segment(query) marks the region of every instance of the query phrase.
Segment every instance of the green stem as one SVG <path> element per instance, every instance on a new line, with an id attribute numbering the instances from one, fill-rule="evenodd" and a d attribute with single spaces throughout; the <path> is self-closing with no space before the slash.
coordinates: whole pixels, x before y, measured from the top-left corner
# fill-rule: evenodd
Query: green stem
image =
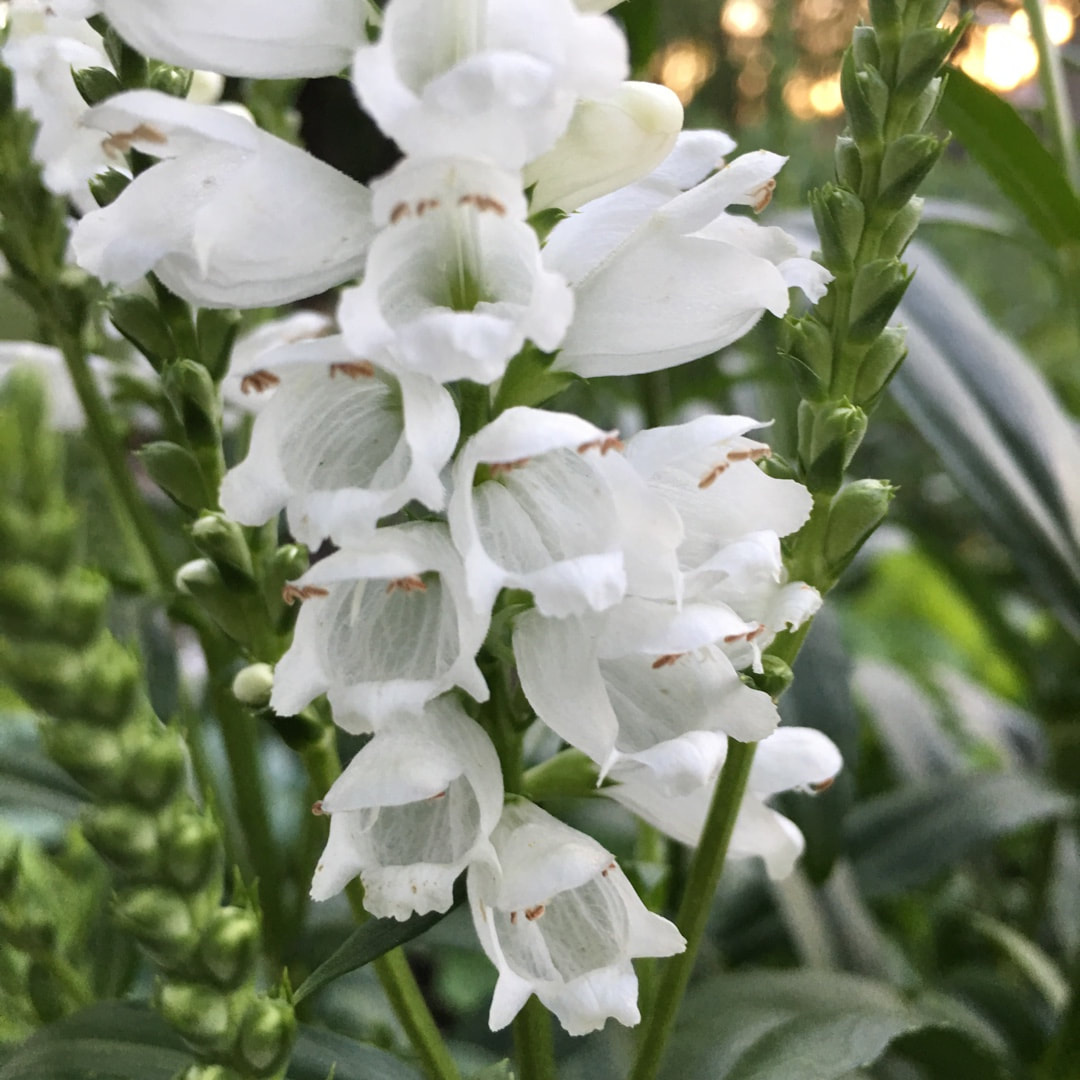
<path id="1" fill-rule="evenodd" d="M 747 782 L 756 747 L 756 743 L 741 743 L 729 738 L 727 757 L 720 775 L 704 827 L 692 860 L 676 923 L 688 942 L 685 951 L 666 962 L 651 1011 L 641 1031 L 638 1056 L 628 1080 L 652 1080 L 656 1077 L 681 1004 L 704 933 Z"/>
<path id="2" fill-rule="evenodd" d="M 423 1068 L 431 1080 L 460 1080 L 460 1075 L 428 1006 L 402 949 L 397 947 L 374 961 L 373 965 L 389 1003 L 421 1061 Z M 333 728 L 328 725 L 323 739 L 307 748 L 302 755 L 309 780 L 317 792 L 325 793 L 342 772 Z M 363 890 L 360 881 L 355 879 L 346 886 L 345 893 L 357 923 L 365 922 L 369 916 L 363 906 Z"/>
<path id="3" fill-rule="evenodd" d="M 557 1075 L 552 1038 L 551 1016 L 534 995 L 528 1001 L 513 1022 L 513 1031 L 517 1069 L 517 1080 L 556 1080 Z"/>
<path id="4" fill-rule="evenodd" d="M 1044 112 L 1058 159 L 1073 189 L 1080 192 L 1080 158 L 1077 151 L 1073 116 L 1060 53 L 1049 37 L 1045 17 L 1044 0 L 1024 0 L 1024 8 L 1028 16 L 1030 31 L 1039 56 L 1039 79 L 1044 98 Z"/>

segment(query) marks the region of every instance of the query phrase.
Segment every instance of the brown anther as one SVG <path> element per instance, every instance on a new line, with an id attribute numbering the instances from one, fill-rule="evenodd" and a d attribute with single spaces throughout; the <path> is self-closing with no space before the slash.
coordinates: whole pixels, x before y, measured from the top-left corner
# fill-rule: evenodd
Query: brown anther
<path id="1" fill-rule="evenodd" d="M 771 448 L 764 446 L 740 450 L 733 450 L 728 452 L 727 457 L 730 462 L 735 462 L 749 460 L 755 462 L 771 456 Z"/>
<path id="2" fill-rule="evenodd" d="M 413 895 L 417 894 L 418 890 L 417 886 L 414 884 L 412 885 L 411 886 L 411 891 Z"/>
<path id="3" fill-rule="evenodd" d="M 616 865 L 615 862 L 611 862 L 608 866 L 601 871 L 601 876 L 606 878 L 610 871 L 616 869 Z"/>
<path id="4" fill-rule="evenodd" d="M 757 627 L 751 630 L 724 636 L 723 643 L 730 644 L 742 640 L 751 641 L 765 631 L 765 626 L 759 623 Z"/>
<path id="5" fill-rule="evenodd" d="M 500 202 L 494 198 L 489 196 L 484 196 L 478 204 L 478 209 L 486 211 L 493 211 L 498 216 L 502 217 L 506 215 L 506 207 Z"/>
<path id="6" fill-rule="evenodd" d="M 518 917 L 518 912 L 515 910 L 510 912 L 510 916 L 509 917 L 511 925 L 516 925 Z"/>
<path id="7" fill-rule="evenodd" d="M 405 217 L 409 216 L 411 212 L 410 208 L 407 203 L 403 201 L 395 205 L 391 211 L 389 220 L 391 224 L 395 224 Z"/>
<path id="8" fill-rule="evenodd" d="M 761 213 L 770 203 L 776 187 L 776 180 L 771 178 L 750 194 L 756 196 L 752 206 L 755 213 Z"/>
<path id="9" fill-rule="evenodd" d="M 409 593 L 416 592 L 426 592 L 427 586 L 418 575 L 413 575 L 389 581 L 385 592 L 388 594 L 398 591 Z"/>
<path id="10" fill-rule="evenodd" d="M 283 600 L 290 606 L 298 600 L 302 601 L 317 597 L 324 597 L 330 594 L 327 589 L 315 585 L 299 586 L 290 583 L 285 585 L 282 591 Z"/>
<path id="11" fill-rule="evenodd" d="M 721 475 L 728 469 L 729 465 L 725 462 L 715 466 L 706 473 L 700 480 L 697 487 L 702 490 L 709 488 L 717 479 Z"/>
<path id="12" fill-rule="evenodd" d="M 323 800 L 317 800 L 312 804 L 311 813 L 316 816 L 324 816 L 323 804 Z"/>
<path id="13" fill-rule="evenodd" d="M 674 665 L 684 653 L 674 653 L 672 654 L 665 654 L 658 657 L 651 665 L 652 669 L 656 670 Z"/>
<path id="14" fill-rule="evenodd" d="M 605 455 L 612 450 L 621 451 L 624 449 L 624 444 L 619 438 L 617 433 L 614 432 L 608 435 L 582 444 L 577 447 L 577 453 L 583 454 L 591 450 L 596 449 L 600 451 L 601 455 Z"/>
<path id="15" fill-rule="evenodd" d="M 352 361 L 334 363 L 330 365 L 330 377 L 340 373 L 352 379 L 374 376 L 374 367 L 369 361 Z"/>
<path id="16" fill-rule="evenodd" d="M 530 459 L 527 457 L 512 461 L 491 463 L 489 467 L 489 473 L 493 478 L 510 472 L 523 467 L 529 463 Z"/>
<path id="17" fill-rule="evenodd" d="M 421 217 L 429 210 L 437 209 L 440 205 L 440 201 L 434 198 L 430 199 L 419 200 L 416 205 L 415 210 L 417 217 Z"/>
<path id="18" fill-rule="evenodd" d="M 131 149 L 135 142 L 146 142 L 160 145 L 168 142 L 167 136 L 150 125 L 145 123 L 141 123 L 129 132 L 120 132 L 112 134 L 102 142 L 103 149 L 108 153 L 124 153 Z"/>
<path id="19" fill-rule="evenodd" d="M 546 909 L 544 904 L 539 904 L 531 908 L 526 909 L 524 913 L 527 920 L 531 922 L 541 917 L 544 913 Z"/>
<path id="20" fill-rule="evenodd" d="M 263 392 L 279 384 L 280 378 L 268 370 L 262 369 L 244 376 L 241 381 L 241 390 L 245 395 L 254 392 Z"/>
<path id="21" fill-rule="evenodd" d="M 825 791 L 832 787 L 835 781 L 835 777 L 831 777 L 817 783 L 811 783 L 808 785 L 811 791 L 817 794 Z"/>
<path id="22" fill-rule="evenodd" d="M 472 205 L 477 203 L 480 197 L 476 195 L 467 193 L 461 196 L 458 200 L 458 207 Z"/>
<path id="23" fill-rule="evenodd" d="M 448 791 L 444 790 L 429 797 L 427 801 L 434 801 L 439 800 L 446 797 Z"/>
<path id="24" fill-rule="evenodd" d="M 747 641 L 752 641 L 766 630 L 764 624 L 759 624 L 757 628 L 747 633 L 746 638 Z"/>

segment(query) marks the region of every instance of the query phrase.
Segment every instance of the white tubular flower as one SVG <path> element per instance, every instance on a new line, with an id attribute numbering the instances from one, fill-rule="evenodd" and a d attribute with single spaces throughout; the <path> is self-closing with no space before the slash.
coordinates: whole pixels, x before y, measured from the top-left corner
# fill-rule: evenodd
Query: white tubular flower
<path id="1" fill-rule="evenodd" d="M 85 423 L 85 415 L 61 352 L 58 348 L 29 341 L 0 341 L 0 380 L 15 368 L 25 367 L 34 371 L 44 384 L 49 404 L 49 422 L 54 430 L 67 432 L 83 430 Z M 124 369 L 102 357 L 89 357 L 90 370 L 102 393 L 109 395 L 112 375 Z"/>
<path id="2" fill-rule="evenodd" d="M 478 161 L 456 158 L 433 161 L 408 159 L 373 185 L 375 224 L 385 226 L 372 245 L 361 286 L 343 293 L 338 319 L 348 342 L 361 354 L 391 345 L 401 365 L 444 382 L 464 378 L 486 384 L 498 379 L 528 337 L 546 352 L 558 347 L 572 314 L 572 292 L 560 276 L 543 269 L 536 233 L 525 223 L 526 207 L 518 176 Z"/>
<path id="3" fill-rule="evenodd" d="M 726 735 L 754 741 L 772 733 L 780 722 L 776 708 L 768 695 L 744 685 L 722 647 L 726 639 L 744 638 L 755 629 L 726 608 L 687 604 L 681 608 L 631 597 L 605 615 L 556 621 L 529 610 L 516 618 L 512 644 L 523 689 L 541 720 L 567 741 L 584 752 L 601 767 L 601 774 L 622 777 L 646 770 L 664 793 L 683 794 L 708 783 L 716 776 L 726 752 Z"/>
<path id="4" fill-rule="evenodd" d="M 385 517 L 415 499 L 434 511 L 442 509 L 446 494 L 439 474 L 453 454 L 458 435 L 458 413 L 447 389 L 425 377 L 356 359 L 338 335 L 279 348 L 261 355 L 258 369 L 249 373 L 243 384 L 254 390 L 273 384 L 276 392 L 256 419 L 247 458 L 227 474 L 221 486 L 221 505 L 227 514 L 242 524 L 259 525 L 286 507 L 290 530 L 297 540 L 315 549 L 328 536 L 339 546 L 361 541 Z"/>
<path id="5" fill-rule="evenodd" d="M 478 859 L 469 869 L 468 888 L 476 933 L 499 974 L 489 1016 L 491 1029 L 500 1030 L 510 1022 L 534 992 L 571 1035 L 582 1035 L 603 1027 L 609 1016 L 626 1025 L 638 1024 L 637 981 L 630 959 L 673 955 L 684 950 L 686 942 L 673 924 L 647 910 L 609 853 L 593 839 L 569 827 L 528 802 L 518 800 L 508 804 L 491 837 L 498 863 Z"/>
<path id="6" fill-rule="evenodd" d="M 601 97 L 614 91 L 627 72 L 627 46 L 615 24 L 603 16 L 579 13 L 570 0 L 470 0 L 432 5 L 426 0 L 390 0 L 379 43 L 357 50 L 352 79 L 362 104 L 379 125 L 410 156 L 466 155 L 484 157 L 515 170 L 549 148 L 565 129 L 578 97 Z"/>
<path id="7" fill-rule="evenodd" d="M 729 848 L 730 857 L 762 857 L 769 876 L 777 881 L 790 874 L 805 844 L 801 833 L 795 824 L 766 805 L 765 800 L 782 791 L 800 789 L 813 792 L 827 789 L 843 766 L 839 751 L 828 737 L 813 728 L 780 727 L 757 748 Z M 713 795 L 713 785 L 676 798 L 666 796 L 643 774 L 607 788 L 603 792 L 673 838 L 692 847 L 698 843 Z"/>
<path id="8" fill-rule="evenodd" d="M 352 733 L 376 730 L 395 712 L 419 712 L 426 703 L 457 685 L 479 701 L 487 700 L 488 688 L 474 659 L 487 633 L 491 614 L 476 612 L 466 598 L 463 567 L 443 524 L 414 523 L 378 529 L 361 545 L 339 551 L 318 562 L 297 581 L 286 587 L 287 597 L 306 601 L 297 621 L 293 643 L 276 667 L 271 707 L 281 715 L 292 715 L 322 692 L 327 692 L 338 724 Z"/>
<path id="9" fill-rule="evenodd" d="M 82 212 L 87 213 L 97 207 L 86 182 L 110 164 L 98 135 L 79 126 L 88 109 L 72 80 L 72 71 L 92 67 L 111 68 L 99 35 L 84 22 L 55 16 L 42 9 L 20 5 L 11 10 L 7 41 L 0 51 L 4 63 L 14 74 L 16 107 L 27 110 L 38 124 L 33 154 L 42 167 L 44 184 L 52 193 L 71 197 Z"/>
<path id="10" fill-rule="evenodd" d="M 259 78 L 289 78 L 335 74 L 347 66 L 353 51 L 364 39 L 364 29 L 373 9 L 363 0 L 242 0 L 99 0 L 99 6 L 124 39 L 145 55 L 184 67 L 209 69 L 226 75 Z"/>
<path id="11" fill-rule="evenodd" d="M 116 151 L 134 148 L 163 160 L 136 178 L 115 202 L 82 218 L 72 236 L 77 263 L 103 281 L 129 286 L 151 270 L 174 292 L 199 306 L 247 308 L 276 305 L 316 294 L 361 272 L 371 233 L 370 196 L 365 188 L 301 150 L 262 131 L 246 120 L 216 107 L 198 105 L 152 91 L 133 91 L 113 97 L 88 112 L 84 124 L 110 134 L 103 145 Z"/>
<path id="12" fill-rule="evenodd" d="M 501 587 L 531 590 L 541 613 L 556 617 L 606 608 L 618 602 L 626 591 L 628 566 L 646 565 L 650 554 L 662 569 L 667 561 L 674 576 L 673 553 L 680 536 L 678 520 L 662 500 L 655 498 L 615 450 L 622 447 L 615 436 L 576 416 L 516 406 L 503 413 L 468 441 L 456 460 L 448 517 L 453 538 L 464 560 L 470 598 L 478 610 L 488 611 Z M 485 466 L 488 478 L 476 485 L 476 472 Z"/>
<path id="13" fill-rule="evenodd" d="M 582 100 L 576 107 L 568 127 L 553 148 L 529 164 L 524 171 L 525 187 L 533 187 L 529 205 L 532 214 L 553 207 L 569 212 L 592 200 L 614 191 L 652 172 L 670 153 L 683 123 L 683 108 L 675 92 L 660 84 L 626 81 L 612 96 L 599 100 Z"/>
<path id="14" fill-rule="evenodd" d="M 687 191 L 680 191 L 692 156 L 678 153 L 678 169 L 661 168 L 647 179 L 590 203 L 554 228 L 544 249 L 544 264 L 562 274 L 575 287 L 575 316 L 554 366 L 585 376 L 624 375 L 662 369 L 709 354 L 745 334 L 767 309 L 779 317 L 789 308 L 788 288 L 797 285 L 814 301 L 823 296 L 830 274 L 811 260 L 798 257 L 796 242 L 779 228 L 763 228 L 747 218 L 724 213 L 730 204 L 765 208 L 784 158 L 761 150 L 744 155 Z M 696 149 L 709 143 L 699 138 L 689 144 Z"/>
<path id="15" fill-rule="evenodd" d="M 480 852 L 490 852 L 489 835 L 499 820 L 503 803 L 503 785 L 497 753 L 489 738 L 450 695 L 434 701 L 418 716 L 397 716 L 355 756 L 321 802 L 321 810 L 331 815 L 329 841 L 316 868 L 310 893 L 316 901 L 334 896 L 359 873 L 364 889 L 364 906 L 373 916 L 404 920 L 414 913 L 445 912 L 452 906 L 454 880 Z"/>

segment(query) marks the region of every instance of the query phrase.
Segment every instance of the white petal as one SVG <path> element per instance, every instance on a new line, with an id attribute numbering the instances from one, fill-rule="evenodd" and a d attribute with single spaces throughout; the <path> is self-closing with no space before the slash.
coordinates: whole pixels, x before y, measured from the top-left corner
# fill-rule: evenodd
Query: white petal
<path id="1" fill-rule="evenodd" d="M 733 857 L 759 856 L 763 859 L 767 873 L 774 880 L 782 879 L 791 873 L 805 846 L 804 838 L 796 825 L 785 817 L 750 796 L 742 804 L 730 841 L 729 854 Z"/>
<path id="2" fill-rule="evenodd" d="M 840 772 L 843 762 L 838 748 L 824 733 L 812 728 L 782 726 L 759 744 L 751 769 L 749 788 L 763 799 L 779 792 L 798 788 L 815 787 L 829 782 Z"/>

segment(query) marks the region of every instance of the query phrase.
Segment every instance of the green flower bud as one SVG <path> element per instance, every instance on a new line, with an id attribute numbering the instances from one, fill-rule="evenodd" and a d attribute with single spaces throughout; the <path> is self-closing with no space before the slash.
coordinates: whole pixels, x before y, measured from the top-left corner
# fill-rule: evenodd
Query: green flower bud
<path id="1" fill-rule="evenodd" d="M 919 95 L 935 76 L 950 54 L 958 39 L 956 32 L 932 26 L 916 30 L 904 36 L 900 49 L 895 88 L 896 96 L 903 98 L 913 98 Z"/>
<path id="2" fill-rule="evenodd" d="M 859 147 L 874 150 L 881 148 L 883 123 L 888 101 L 888 89 L 878 72 L 857 69 L 851 48 L 844 55 L 841 71 L 841 93 L 848 116 L 852 136 Z"/>
<path id="3" fill-rule="evenodd" d="M 902 255 L 914 233 L 921 218 L 924 200 L 917 196 L 913 196 L 904 207 L 897 211 L 892 220 L 886 228 L 879 244 L 879 254 L 885 258 L 897 258 Z"/>
<path id="4" fill-rule="evenodd" d="M 112 636 L 101 635 L 91 651 L 86 654 L 79 695 L 84 717 L 108 726 L 120 725 L 131 716 L 142 681 L 142 669 L 139 659 Z"/>
<path id="5" fill-rule="evenodd" d="M 910 9 L 907 13 L 909 26 L 937 26 L 945 12 L 948 5 L 948 0 L 923 0 L 919 2 L 915 0 L 909 0 Z"/>
<path id="6" fill-rule="evenodd" d="M 21 848 L 21 842 L 19 837 L 6 831 L 0 831 L 0 902 L 6 902 L 10 899 L 17 885 L 20 874 Z"/>
<path id="7" fill-rule="evenodd" d="M 856 67 L 861 70 L 869 68 L 880 69 L 881 63 L 876 31 L 874 27 L 869 25 L 858 25 L 853 30 L 852 42 L 851 46 Z"/>
<path id="8" fill-rule="evenodd" d="M 159 963 L 168 968 L 174 968 L 187 960 L 196 946 L 198 936 L 190 910 L 182 898 L 164 888 L 152 886 L 140 886 L 123 892 L 116 900 L 115 908 L 118 921 L 137 938 L 143 946 Z"/>
<path id="9" fill-rule="evenodd" d="M 76 512 L 70 505 L 62 504 L 51 506 L 42 513 L 35 514 L 9 500 L 0 500 L 0 548 L 8 560 L 32 562 L 47 569 L 54 574 L 59 574 L 69 566 L 76 544 Z"/>
<path id="10" fill-rule="evenodd" d="M 862 359 L 856 379 L 854 396 L 856 403 L 868 411 L 874 407 L 907 354 L 905 329 L 899 327 L 889 327 L 884 330 Z"/>
<path id="11" fill-rule="evenodd" d="M 156 809 L 166 802 L 177 792 L 184 780 L 187 760 L 183 742 L 174 730 L 154 727 L 143 732 L 140 741 L 131 746 L 128 752 L 124 791 L 129 798 L 149 809 Z"/>
<path id="12" fill-rule="evenodd" d="M 296 1034 L 296 1022 L 292 1007 L 280 999 L 261 998 L 251 1003 L 242 1021 L 237 1057 L 242 1069 L 257 1077 L 272 1077 L 287 1062 Z"/>
<path id="13" fill-rule="evenodd" d="M 862 237 L 864 222 L 864 210 L 861 200 L 852 192 L 832 184 L 827 185 L 812 192 L 810 196 L 811 207 L 819 235 L 825 264 L 836 272 L 850 271 Z"/>
<path id="14" fill-rule="evenodd" d="M 159 863 L 158 851 L 159 831 L 155 821 L 145 812 L 124 804 L 108 804 L 94 807 L 87 811 L 83 826 L 87 840 L 106 858 L 127 873 L 135 877 L 147 879 L 155 876 Z"/>
<path id="15" fill-rule="evenodd" d="M 804 401 L 799 406 L 799 431 L 800 457 L 807 485 L 811 491 L 834 491 L 839 488 L 846 470 L 865 435 L 867 420 L 865 412 L 845 399 L 840 403 L 829 403 L 823 406 L 816 406 Z"/>
<path id="16" fill-rule="evenodd" d="M 258 620 L 267 618 L 264 612 L 254 610 L 254 604 L 262 609 L 262 601 L 257 597 L 238 595 L 228 588 L 214 562 L 204 558 L 185 563 L 177 572 L 176 581 L 179 590 L 195 598 L 226 634 L 241 643 L 247 643 Z"/>
<path id="17" fill-rule="evenodd" d="M 193 892 L 205 883 L 221 862 L 221 843 L 217 828 L 211 819 L 200 814 L 192 804 L 179 806 L 161 822 L 161 862 L 165 877 L 183 892 Z"/>
<path id="18" fill-rule="evenodd" d="M 92 107 L 109 97 L 122 92 L 123 87 L 116 75 L 107 68 L 97 67 L 90 67 L 71 71 L 72 79 L 77 90 L 87 105 Z"/>
<path id="19" fill-rule="evenodd" d="M 163 390 L 173 406 L 193 449 L 218 444 L 220 408 L 217 390 L 206 368 L 191 359 L 180 359 L 168 365 L 163 374 L 162 382 Z"/>
<path id="20" fill-rule="evenodd" d="M 134 294 L 124 294 L 111 299 L 109 307 L 111 320 L 116 329 L 149 360 L 156 370 L 160 372 L 167 361 L 175 360 L 178 355 L 177 345 L 166 321 L 155 303 L 146 297 Z"/>
<path id="21" fill-rule="evenodd" d="M 862 266 L 855 279 L 851 302 L 848 340 L 854 344 L 868 344 L 874 341 L 884 329 L 903 296 L 911 279 L 911 275 L 906 266 L 894 259 L 879 259 Z"/>
<path id="22" fill-rule="evenodd" d="M 16 921 L 6 923 L 4 930 L 6 939 L 18 950 L 31 956 L 44 956 L 54 951 L 56 944 L 56 928 L 50 918 L 42 911 L 21 911 L 16 917 Z"/>
<path id="23" fill-rule="evenodd" d="M 99 207 L 105 207 L 115 201 L 131 182 L 131 178 L 117 170 L 111 168 L 90 179 L 89 186 L 91 193 Z"/>
<path id="24" fill-rule="evenodd" d="M 871 20 L 874 26 L 879 32 L 895 36 L 900 34 L 902 26 L 901 13 L 901 0 L 870 0 L 869 7 Z"/>
<path id="25" fill-rule="evenodd" d="M 892 485 L 879 480 L 863 479 L 846 485 L 837 494 L 832 503 L 827 524 L 824 545 L 825 562 L 830 574 L 834 579 L 840 575 L 885 517 L 896 490 Z"/>
<path id="26" fill-rule="evenodd" d="M 197 1052 L 203 1054 L 224 1055 L 231 1050 L 238 1034 L 230 1010 L 229 997 L 215 990 L 197 984 L 177 982 L 162 982 L 155 988 L 154 1005 L 163 1016 Z"/>
<path id="27" fill-rule="evenodd" d="M 82 722 L 69 720 L 61 723 L 50 724 L 43 729 L 43 740 L 50 756 L 78 782 L 99 797 L 112 797 L 121 791 L 126 769 L 126 755 L 121 736 Z"/>
<path id="28" fill-rule="evenodd" d="M 234 343 L 240 328 L 241 320 L 240 313 L 232 310 L 202 309 L 197 314 L 196 328 L 201 360 L 215 381 L 220 381 L 227 372 Z"/>
<path id="29" fill-rule="evenodd" d="M 944 90 L 944 79 L 939 77 L 932 80 L 916 99 L 908 114 L 908 126 L 915 130 L 921 130 L 936 110 Z"/>
<path id="30" fill-rule="evenodd" d="M 256 914 L 246 909 L 235 907 L 224 907 L 215 912 L 203 933 L 198 948 L 198 960 L 214 983 L 224 989 L 236 989 L 250 978 L 254 970 L 260 943 L 260 928 Z"/>
<path id="31" fill-rule="evenodd" d="M 0 639 L 0 669 L 22 697 L 40 711 L 56 716 L 78 715 L 81 711 L 79 688 L 82 675 L 82 655 L 67 647 L 53 642 L 21 642 L 9 639 Z"/>
<path id="32" fill-rule="evenodd" d="M 269 705 L 273 684 L 273 668 L 267 663 L 256 663 L 243 668 L 235 677 L 232 684 L 232 693 L 243 704 L 253 708 L 263 708 Z"/>
<path id="33" fill-rule="evenodd" d="M 858 148 L 854 140 L 848 136 L 841 136 L 837 138 L 834 153 L 834 158 L 837 180 L 845 187 L 857 193 L 861 187 L 862 171 L 861 159 Z"/>
<path id="34" fill-rule="evenodd" d="M 228 584 L 255 587 L 254 570 L 250 550 L 242 528 L 219 512 L 205 512 L 191 527 L 192 538 L 198 550 L 214 562 Z"/>
<path id="35" fill-rule="evenodd" d="M 794 374 L 801 397 L 812 400 L 823 400 L 827 393 L 832 370 L 833 344 L 829 332 L 812 314 L 798 319 L 789 315 L 783 320 L 781 333 L 780 352 L 791 360 Z"/>
<path id="36" fill-rule="evenodd" d="M 889 144 L 885 151 L 879 184 L 878 202 L 881 207 L 888 209 L 900 209 L 909 201 L 940 157 L 946 145 L 945 141 L 928 134 L 909 134 L 902 136 Z"/>
<path id="37" fill-rule="evenodd" d="M 550 798 L 562 796 L 588 796 L 597 793 L 597 780 L 599 771 L 595 763 L 580 751 L 571 748 L 561 751 L 545 761 L 527 770 L 523 780 L 523 791 L 529 799 L 541 802 Z"/>
<path id="38" fill-rule="evenodd" d="M 763 671 L 750 674 L 751 685 L 769 695 L 774 701 L 778 700 L 790 686 L 794 679 L 793 673 L 789 665 L 779 657 L 766 653 L 762 657 L 762 663 Z"/>
<path id="39" fill-rule="evenodd" d="M 21 563 L 0 565 L 0 630 L 15 637 L 50 638 L 54 615 L 53 576 L 32 565 Z"/>
<path id="40" fill-rule="evenodd" d="M 207 490 L 201 474 L 198 461 L 192 453 L 180 445 L 164 441 L 157 441 L 146 445 L 136 452 L 138 457 L 153 481 L 180 506 L 192 510 L 198 510 L 214 497 Z"/>
<path id="41" fill-rule="evenodd" d="M 103 576 L 88 569 L 79 568 L 59 582 L 55 607 L 58 621 L 54 627 L 55 638 L 74 647 L 86 646 L 100 633 L 108 592 L 108 582 Z"/>
<path id="42" fill-rule="evenodd" d="M 190 70 L 163 64 L 158 64 L 152 68 L 149 75 L 148 84 L 149 88 L 171 96 L 185 98 L 190 90 L 194 72 Z"/>
<path id="43" fill-rule="evenodd" d="M 222 1065 L 212 1065 L 196 1064 L 190 1066 L 178 1075 L 177 1080 L 244 1080 L 236 1072 Z"/>

